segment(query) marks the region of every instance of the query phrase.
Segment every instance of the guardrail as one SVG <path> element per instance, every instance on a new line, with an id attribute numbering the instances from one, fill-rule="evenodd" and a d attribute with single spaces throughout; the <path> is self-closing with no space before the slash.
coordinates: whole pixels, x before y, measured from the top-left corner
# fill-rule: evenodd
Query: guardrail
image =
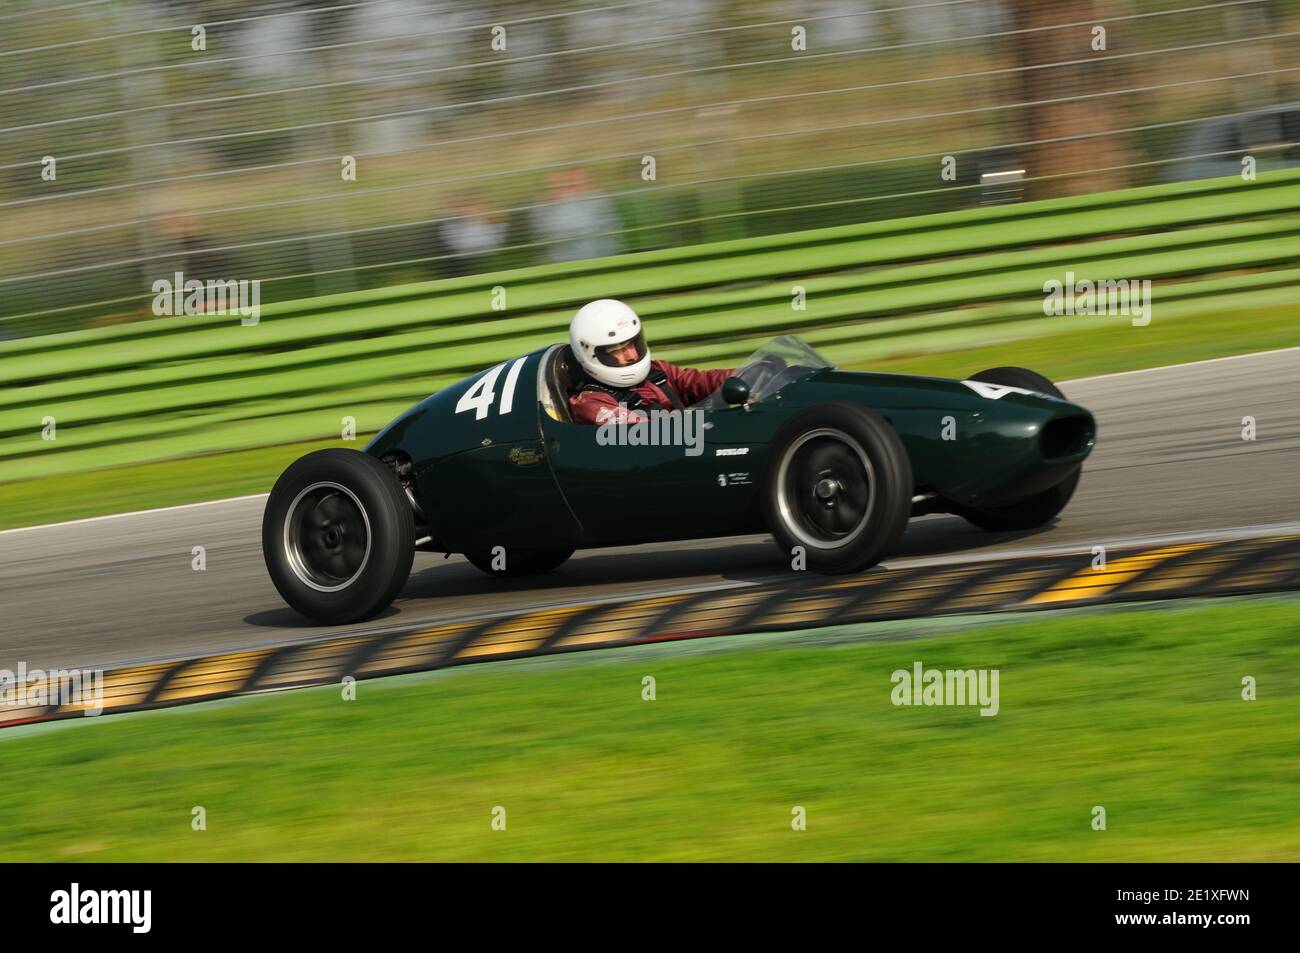
<path id="1" fill-rule="evenodd" d="M 575 306 L 594 297 L 627 297 L 650 322 L 656 352 L 679 361 L 724 363 L 740 358 L 772 334 L 795 330 L 842 363 L 862 362 L 907 348 L 957 346 L 986 337 L 1027 337 L 1062 329 L 1042 314 L 1043 282 L 1070 272 L 1092 278 L 1148 278 L 1159 282 L 1161 321 L 1219 302 L 1268 301 L 1300 282 L 1300 173 L 1285 171 L 1248 183 L 1235 178 L 1189 183 L 831 228 L 503 272 L 265 306 L 256 326 L 241 326 L 237 316 L 183 316 L 0 342 L 0 481 L 149 460 L 326 437 L 338 433 L 342 415 L 353 415 L 361 432 L 375 429 L 416 399 L 475 370 L 561 338 Z M 791 308 L 793 284 L 807 289 L 806 310 Z M 56 419 L 57 441 L 40 439 L 45 417 Z M 504 289 L 507 308 L 492 311 L 494 288 Z"/>

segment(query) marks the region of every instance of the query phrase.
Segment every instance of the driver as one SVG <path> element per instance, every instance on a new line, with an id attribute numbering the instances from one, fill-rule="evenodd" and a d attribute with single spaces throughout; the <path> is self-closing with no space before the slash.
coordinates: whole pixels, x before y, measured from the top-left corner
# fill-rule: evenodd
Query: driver
<path id="1" fill-rule="evenodd" d="M 568 398 L 572 422 L 598 425 L 610 422 L 632 424 L 648 419 L 641 411 L 656 409 L 679 410 L 701 400 L 718 389 L 733 372 L 729 370 L 694 370 L 651 359 L 639 317 L 628 305 L 614 299 L 601 299 L 586 304 L 575 314 L 570 326 L 570 344 L 583 373 L 569 390 Z"/>

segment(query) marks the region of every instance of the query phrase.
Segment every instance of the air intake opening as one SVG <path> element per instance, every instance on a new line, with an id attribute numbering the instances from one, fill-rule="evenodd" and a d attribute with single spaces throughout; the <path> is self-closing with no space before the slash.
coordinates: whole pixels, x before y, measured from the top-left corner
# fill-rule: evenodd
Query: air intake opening
<path id="1" fill-rule="evenodd" d="M 1092 419 L 1082 415 L 1075 416 L 1054 419 L 1045 425 L 1040 436 L 1040 446 L 1043 457 L 1049 460 L 1072 457 L 1084 451 L 1095 436 Z"/>

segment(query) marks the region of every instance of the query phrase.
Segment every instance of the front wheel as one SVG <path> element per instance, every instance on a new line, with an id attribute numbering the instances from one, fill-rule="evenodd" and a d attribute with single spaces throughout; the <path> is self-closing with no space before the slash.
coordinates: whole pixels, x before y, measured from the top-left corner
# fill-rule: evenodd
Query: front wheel
<path id="1" fill-rule="evenodd" d="M 980 508 L 960 507 L 955 511 L 970 523 L 987 531 L 1012 531 L 1033 529 L 1047 524 L 1061 512 L 1072 497 L 1080 479 L 1081 464 L 1055 485 L 1032 496 L 1001 506 Z M 982 371 L 969 379 L 975 381 L 1020 388 L 1048 396 L 1064 399 L 1064 394 L 1046 377 L 1028 369 L 1016 367 L 999 367 Z"/>
<path id="2" fill-rule="evenodd" d="M 286 602 L 299 613 L 324 624 L 344 624 L 372 617 L 390 604 L 407 580 L 414 557 L 414 521 L 411 507 L 394 473 L 380 461 L 361 451 L 337 448 L 317 451 L 298 459 L 278 479 L 269 496 L 263 520 L 262 539 L 264 557 L 271 579 Z"/>
<path id="3" fill-rule="evenodd" d="M 869 409 L 846 403 L 828 403 L 808 406 L 785 423 L 775 435 L 764 478 L 764 506 L 768 525 L 785 555 L 797 557 L 796 546 L 806 557 L 808 567 L 827 573 L 848 573 L 863 570 L 878 562 L 900 540 L 910 516 L 913 485 L 910 461 L 899 437 L 887 421 Z"/>

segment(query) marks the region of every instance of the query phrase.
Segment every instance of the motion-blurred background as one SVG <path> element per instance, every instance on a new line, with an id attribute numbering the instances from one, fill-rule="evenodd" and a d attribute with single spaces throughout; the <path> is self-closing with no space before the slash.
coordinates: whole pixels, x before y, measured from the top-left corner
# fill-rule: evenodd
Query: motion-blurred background
<path id="1" fill-rule="evenodd" d="M 24 3 L 9 0 L 0 14 L 0 314 L 5 337 L 29 335 L 149 316 L 150 284 L 167 273 L 261 279 L 264 302 L 485 271 L 1162 182 L 1237 174 L 1242 153 L 1255 152 L 1262 168 L 1294 165 L 1300 156 L 1300 3 L 1271 0 L 807 0 L 680 0 L 448 3 L 435 0 Z M 341 180 L 342 155 L 357 157 L 357 181 Z M 941 158 L 954 156 L 956 180 L 939 178 Z M 57 179 L 43 182 L 41 159 L 55 156 Z M 193 50 L 192 26 L 202 24 L 206 50 Z M 655 180 L 642 179 L 644 156 L 655 157 Z"/>

